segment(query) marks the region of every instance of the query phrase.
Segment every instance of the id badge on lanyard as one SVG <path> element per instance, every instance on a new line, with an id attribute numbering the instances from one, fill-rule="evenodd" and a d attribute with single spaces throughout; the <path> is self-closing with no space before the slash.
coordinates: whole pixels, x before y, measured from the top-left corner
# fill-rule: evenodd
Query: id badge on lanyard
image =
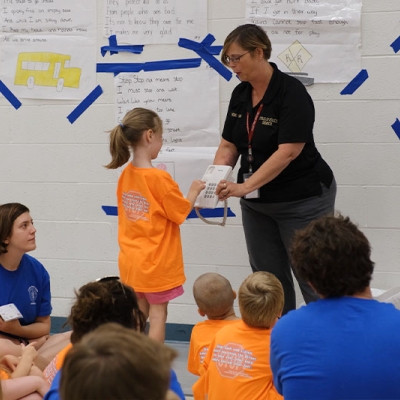
<path id="1" fill-rule="evenodd" d="M 253 173 L 253 169 L 252 165 L 254 161 L 254 158 L 252 152 L 252 140 L 256 124 L 260 116 L 263 107 L 263 103 L 261 103 L 258 108 L 255 117 L 251 126 L 251 129 L 249 123 L 250 115 L 248 111 L 247 114 L 246 125 L 248 136 L 248 151 L 247 160 L 249 164 L 249 172 L 243 174 L 244 182 L 251 177 Z M 250 199 L 259 198 L 259 188 L 249 193 L 244 196 L 245 199 Z"/>

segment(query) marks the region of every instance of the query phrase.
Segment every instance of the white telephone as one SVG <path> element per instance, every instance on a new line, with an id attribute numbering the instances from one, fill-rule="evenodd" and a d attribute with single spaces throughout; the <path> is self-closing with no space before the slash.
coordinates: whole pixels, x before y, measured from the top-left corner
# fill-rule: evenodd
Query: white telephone
<path id="1" fill-rule="evenodd" d="M 206 182 L 206 187 L 200 193 L 196 200 L 194 207 L 203 208 L 215 208 L 219 201 L 218 197 L 215 193 L 218 183 L 222 180 L 229 180 L 232 170 L 231 166 L 217 165 L 209 165 L 202 178 L 202 180 Z"/>

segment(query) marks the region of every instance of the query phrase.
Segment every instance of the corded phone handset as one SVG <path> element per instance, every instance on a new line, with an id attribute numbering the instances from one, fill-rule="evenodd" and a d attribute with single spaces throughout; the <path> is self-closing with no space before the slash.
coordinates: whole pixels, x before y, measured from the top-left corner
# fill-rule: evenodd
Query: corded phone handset
<path id="1" fill-rule="evenodd" d="M 206 170 L 202 178 L 202 181 L 206 182 L 206 187 L 200 193 L 195 202 L 195 211 L 199 218 L 205 222 L 211 224 L 224 226 L 226 221 L 227 213 L 227 200 L 224 201 L 224 214 L 222 223 L 216 222 L 212 222 L 205 219 L 199 212 L 196 208 L 208 208 L 215 209 L 219 201 L 218 197 L 215 193 L 218 183 L 222 180 L 229 180 L 232 171 L 232 167 L 228 166 L 220 165 L 210 165 Z"/>

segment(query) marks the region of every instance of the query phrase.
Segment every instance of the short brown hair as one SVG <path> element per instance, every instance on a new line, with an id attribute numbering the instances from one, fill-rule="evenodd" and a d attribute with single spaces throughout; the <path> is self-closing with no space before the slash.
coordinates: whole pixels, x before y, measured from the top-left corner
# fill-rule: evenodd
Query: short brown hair
<path id="1" fill-rule="evenodd" d="M 109 323 L 103 325 L 83 338 L 80 343 L 74 345 L 67 355 L 61 371 L 60 392 L 61 400 L 77 400 L 81 399 L 100 400 L 124 400 L 128 399 L 143 400 L 160 400 L 165 399 L 169 385 L 172 361 L 177 355 L 176 351 L 162 344 L 155 341 L 143 334 L 125 328 L 117 324 Z"/>
<path id="2" fill-rule="evenodd" d="M 363 291 L 369 286 L 372 276 L 374 265 L 370 258 L 371 252 L 370 244 L 367 238 L 349 218 L 339 214 L 335 216 L 324 216 L 313 221 L 305 228 L 296 232 L 292 243 L 291 256 L 293 266 L 301 278 L 311 284 L 320 295 L 327 298 L 332 297 L 350 296 Z"/>
<path id="3" fill-rule="evenodd" d="M 19 203 L 7 203 L 0 206 L 0 254 L 7 253 L 7 245 L 4 241 L 11 237 L 14 221 L 21 215 L 30 211 L 27 207 Z"/>
<path id="4" fill-rule="evenodd" d="M 72 327 L 71 342 L 76 343 L 81 340 L 83 336 L 100 326 L 108 322 L 118 323 L 127 328 L 144 331 L 145 327 L 145 317 L 139 308 L 137 298 L 133 289 L 118 280 L 108 280 L 91 282 L 81 287 L 79 291 L 75 291 L 76 299 L 69 316 L 67 322 Z"/>
<path id="5" fill-rule="evenodd" d="M 240 46 L 247 51 L 252 51 L 258 48 L 262 49 L 264 59 L 268 60 L 271 56 L 272 48 L 271 42 L 266 33 L 262 28 L 254 24 L 245 24 L 239 26 L 232 31 L 225 39 L 221 55 L 221 60 L 223 64 L 228 65 L 226 60 L 228 48 L 234 43 L 236 43 Z"/>
<path id="6" fill-rule="evenodd" d="M 271 328 L 278 317 L 281 315 L 284 304 L 284 294 L 281 282 L 271 273 L 263 271 L 259 271 L 250 275 L 244 280 L 239 289 L 239 304 L 242 320 L 248 325 L 252 327 L 263 328 Z"/>
<path id="7" fill-rule="evenodd" d="M 207 315 L 207 317 L 216 319 L 219 316 L 224 316 L 233 306 L 235 297 L 230 283 L 228 279 L 221 275 L 216 273 L 206 273 L 199 276 L 194 283 L 193 288 L 193 295 L 199 309 Z"/>

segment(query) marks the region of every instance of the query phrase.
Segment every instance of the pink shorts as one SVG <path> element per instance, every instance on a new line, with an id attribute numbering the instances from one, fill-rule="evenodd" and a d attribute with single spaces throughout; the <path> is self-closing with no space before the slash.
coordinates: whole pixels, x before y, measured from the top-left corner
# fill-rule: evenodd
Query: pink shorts
<path id="1" fill-rule="evenodd" d="M 178 297 L 184 293 L 183 287 L 182 285 L 166 291 L 158 292 L 135 292 L 138 299 L 142 299 L 145 298 L 149 303 L 150 304 L 160 304 L 168 302 Z"/>

